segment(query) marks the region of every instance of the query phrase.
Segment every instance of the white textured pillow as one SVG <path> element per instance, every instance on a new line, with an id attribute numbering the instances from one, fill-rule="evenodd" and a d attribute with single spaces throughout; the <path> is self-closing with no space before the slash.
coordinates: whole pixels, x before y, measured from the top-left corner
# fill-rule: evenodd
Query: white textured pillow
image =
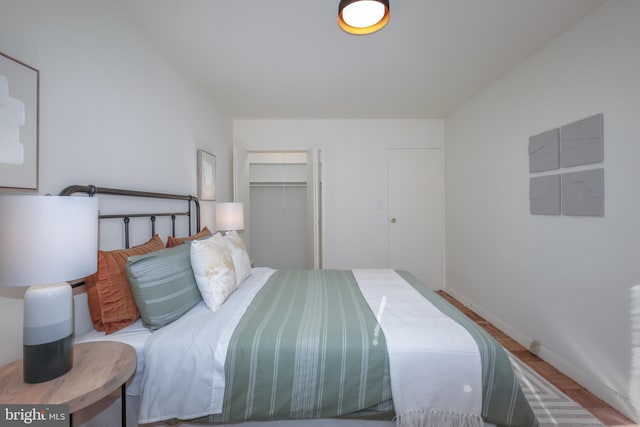
<path id="1" fill-rule="evenodd" d="M 236 231 L 230 231 L 223 237 L 231 254 L 236 274 L 237 284 L 240 285 L 251 273 L 251 262 L 245 245 L 242 239 Z"/>
<path id="2" fill-rule="evenodd" d="M 216 311 L 224 302 L 237 288 L 236 276 L 233 263 L 230 252 L 223 237 L 218 233 L 212 236 L 203 240 L 195 240 L 191 242 L 190 257 L 192 267 L 198 288 L 206 304 L 212 311 Z"/>

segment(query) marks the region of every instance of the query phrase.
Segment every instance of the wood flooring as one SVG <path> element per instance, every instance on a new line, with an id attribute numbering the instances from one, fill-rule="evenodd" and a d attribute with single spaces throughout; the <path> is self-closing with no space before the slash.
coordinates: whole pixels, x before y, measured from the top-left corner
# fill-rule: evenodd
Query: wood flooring
<path id="1" fill-rule="evenodd" d="M 505 334 L 483 318 L 443 291 L 438 291 L 440 295 L 459 309 L 488 332 L 496 339 L 509 351 L 533 369 L 577 403 L 590 412 L 606 426 L 628 426 L 635 425 L 632 421 L 589 392 L 577 383 L 537 356 L 531 353 L 523 346 Z"/>

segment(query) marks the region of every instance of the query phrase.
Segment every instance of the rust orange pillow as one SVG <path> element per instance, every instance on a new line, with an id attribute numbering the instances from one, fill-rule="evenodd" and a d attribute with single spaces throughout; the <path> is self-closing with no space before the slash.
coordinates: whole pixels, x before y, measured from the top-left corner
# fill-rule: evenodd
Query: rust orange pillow
<path id="1" fill-rule="evenodd" d="M 201 231 L 188 237 L 177 238 L 170 236 L 168 237 L 166 247 L 169 248 L 183 244 L 186 241 L 194 240 L 204 238 L 209 236 L 212 234 L 209 229 L 205 226 Z"/>
<path id="2" fill-rule="evenodd" d="M 95 329 L 109 334 L 125 327 L 134 322 L 140 315 L 132 295 L 126 273 L 125 266 L 129 256 L 145 254 L 163 249 L 164 245 L 159 236 L 155 235 L 146 243 L 127 249 L 107 251 L 98 251 L 98 271 L 85 279 L 87 290 L 89 309 Z"/>

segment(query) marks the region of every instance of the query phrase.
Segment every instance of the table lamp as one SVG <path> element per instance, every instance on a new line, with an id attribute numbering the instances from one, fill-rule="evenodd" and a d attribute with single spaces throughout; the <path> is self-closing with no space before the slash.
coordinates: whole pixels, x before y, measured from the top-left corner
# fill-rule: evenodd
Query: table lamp
<path id="1" fill-rule="evenodd" d="M 225 232 L 244 229 L 243 202 L 221 202 L 216 204 L 216 231 Z"/>
<path id="2" fill-rule="evenodd" d="M 23 374 L 25 383 L 39 383 L 59 377 L 70 370 L 73 365 L 72 339 L 73 331 L 73 300 L 71 287 L 66 281 L 85 277 L 97 271 L 98 227 L 98 198 L 73 196 L 0 195 L 0 286 L 29 286 L 24 296 L 23 353 Z"/>

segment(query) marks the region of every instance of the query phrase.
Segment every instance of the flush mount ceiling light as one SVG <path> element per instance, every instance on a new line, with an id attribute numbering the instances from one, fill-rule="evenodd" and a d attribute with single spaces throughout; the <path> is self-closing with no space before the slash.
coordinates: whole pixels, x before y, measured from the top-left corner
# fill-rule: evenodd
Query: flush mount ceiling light
<path id="1" fill-rule="evenodd" d="M 352 34 L 361 35 L 369 34 L 377 31 L 381 29 L 388 23 L 390 16 L 388 0 L 341 0 L 339 4 L 339 11 L 338 22 L 340 27 L 345 31 Z"/>

